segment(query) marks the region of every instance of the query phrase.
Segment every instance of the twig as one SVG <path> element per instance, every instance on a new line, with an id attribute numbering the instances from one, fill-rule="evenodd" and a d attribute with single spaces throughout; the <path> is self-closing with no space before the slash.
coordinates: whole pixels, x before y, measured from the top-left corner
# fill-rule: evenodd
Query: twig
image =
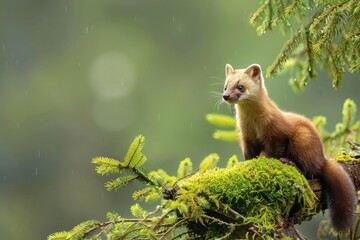
<path id="1" fill-rule="evenodd" d="M 130 233 L 140 230 L 144 229 L 142 228 L 138 227 L 140 228 L 135 228 L 130 230 L 127 232 L 126 232 L 117 238 L 119 240 L 125 239 L 127 235 L 128 236 Z"/>
<path id="2" fill-rule="evenodd" d="M 183 236 L 189 234 L 189 231 L 184 231 L 186 232 L 183 232 L 177 235 L 170 240 L 174 240 Z"/>
<path id="3" fill-rule="evenodd" d="M 234 233 L 235 229 L 234 225 L 233 228 L 232 226 L 228 233 L 223 236 L 219 238 L 218 239 L 218 240 L 222 240 L 227 239 L 231 236 L 232 233 Z"/>
<path id="4" fill-rule="evenodd" d="M 166 236 L 175 229 L 182 224 L 188 220 L 190 219 L 188 218 L 183 218 L 183 219 L 174 224 L 172 227 L 167 230 L 159 240 L 161 240 L 165 239 Z"/>
<path id="5" fill-rule="evenodd" d="M 170 210 L 168 211 L 160 217 L 160 218 L 153 227 L 151 227 L 153 231 L 157 230 L 160 225 L 165 219 L 173 210 Z"/>
<path id="6" fill-rule="evenodd" d="M 180 181 L 193 175 L 199 171 L 199 168 L 195 170 L 190 173 L 189 174 L 182 177 L 176 180 L 174 184 L 173 185 L 174 187 L 178 185 L 176 184 Z"/>

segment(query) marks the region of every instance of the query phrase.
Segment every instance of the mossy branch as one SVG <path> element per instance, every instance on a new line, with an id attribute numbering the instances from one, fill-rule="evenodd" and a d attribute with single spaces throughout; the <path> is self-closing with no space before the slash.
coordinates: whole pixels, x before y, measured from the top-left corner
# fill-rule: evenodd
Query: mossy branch
<path id="1" fill-rule="evenodd" d="M 156 174 L 161 175 L 165 182 L 172 185 L 163 187 L 163 194 L 172 191 L 172 198 L 156 198 L 161 201 L 154 211 L 150 212 L 145 210 L 137 203 L 131 206 L 131 213 L 136 218 L 122 218 L 117 213 L 111 212 L 107 213 L 108 221 L 102 222 L 94 220 L 83 222 L 71 230 L 55 233 L 49 236 L 47 240 L 104 239 L 176 239 L 185 237 L 195 239 L 220 239 L 249 238 L 263 239 L 278 238 L 285 239 L 289 237 L 302 238 L 293 225 L 310 218 L 320 210 L 320 206 L 325 206 L 318 201 L 321 197 L 321 187 L 316 182 L 309 185 L 304 176 L 292 166 L 286 165 L 277 160 L 262 158 L 239 163 L 237 157 L 233 156 L 229 159 L 227 168 L 216 168 L 216 164 L 219 160 L 219 155 L 211 154 L 200 163 L 199 171 L 191 172 L 192 166 L 190 159 L 183 160 L 180 164 L 177 177 L 167 175 L 163 170 L 151 171 L 149 175 Z M 159 191 L 157 186 L 147 184 L 145 188 L 135 192 L 133 196 L 135 200 L 145 200 L 144 196 L 148 196 Z M 348 113 L 353 111 L 353 106 L 349 103 L 344 111 Z M 101 159 L 101 163 L 114 165 L 115 161 Z M 340 155 L 339 159 L 350 161 L 348 155 Z M 360 175 L 360 164 L 358 164 L 356 175 Z M 359 177 L 355 185 L 359 189 L 360 183 Z M 353 122 L 348 117 L 343 120 Z M 113 168 L 105 170 L 112 172 Z M 351 176 L 356 174 L 350 171 Z M 105 168 L 98 173 L 103 173 Z"/>

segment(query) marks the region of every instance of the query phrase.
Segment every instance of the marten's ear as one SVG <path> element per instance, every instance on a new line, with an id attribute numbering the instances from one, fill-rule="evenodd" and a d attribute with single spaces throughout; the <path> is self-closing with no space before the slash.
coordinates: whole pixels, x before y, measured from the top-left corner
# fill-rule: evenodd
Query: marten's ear
<path id="1" fill-rule="evenodd" d="M 253 64 L 248 67 L 247 68 L 245 71 L 252 79 L 256 80 L 261 79 L 262 75 L 262 73 L 261 66 L 257 64 Z"/>
<path id="2" fill-rule="evenodd" d="M 234 71 L 233 67 L 229 64 L 226 64 L 225 68 L 225 72 L 226 76 L 227 76 L 232 73 L 234 72 Z"/>

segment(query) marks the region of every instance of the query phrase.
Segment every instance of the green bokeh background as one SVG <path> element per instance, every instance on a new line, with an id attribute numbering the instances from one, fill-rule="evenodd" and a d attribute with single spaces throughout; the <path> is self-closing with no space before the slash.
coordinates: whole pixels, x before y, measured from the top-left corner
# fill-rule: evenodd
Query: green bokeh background
<path id="1" fill-rule="evenodd" d="M 224 143 L 212 139 L 213 128 L 204 119 L 206 113 L 215 112 L 232 114 L 232 109 L 224 104 L 218 110 L 211 92 L 221 92 L 223 87 L 225 63 L 230 63 L 235 67 L 245 67 L 253 63 L 260 63 L 264 70 L 272 63 L 286 39 L 278 30 L 258 38 L 254 28 L 249 25 L 249 17 L 258 7 L 258 1 L 206 1 L 174 0 L 150 1 L 146 0 L 126 1 L 65 0 L 59 1 L 0 0 L 0 214 L 0 239 L 44 239 L 52 232 L 66 230 L 83 221 L 90 219 L 104 220 L 106 211 L 115 210 L 128 217 L 132 191 L 139 186 L 133 185 L 118 192 L 107 192 L 103 186 L 106 178 L 97 176 L 90 161 L 94 156 L 105 156 L 121 159 L 133 138 L 140 133 L 146 136 L 145 152 L 148 158 L 147 169 L 164 168 L 169 174 L 175 174 L 179 161 L 189 156 L 196 166 L 208 153 L 217 152 L 222 157 L 222 167 L 232 154 L 242 155 L 237 143 Z M 266 80 L 270 96 L 284 109 L 298 112 L 310 117 L 317 115 L 328 116 L 328 129 L 333 129 L 336 122 L 341 121 L 341 110 L 344 100 L 349 96 L 360 106 L 360 87 L 359 74 L 346 75 L 343 86 L 337 91 L 331 88 L 331 81 L 325 72 L 320 71 L 318 80 L 311 82 L 303 93 L 295 94 L 288 85 L 289 77 L 286 73 Z M 317 226 L 308 225 L 313 233 Z"/>

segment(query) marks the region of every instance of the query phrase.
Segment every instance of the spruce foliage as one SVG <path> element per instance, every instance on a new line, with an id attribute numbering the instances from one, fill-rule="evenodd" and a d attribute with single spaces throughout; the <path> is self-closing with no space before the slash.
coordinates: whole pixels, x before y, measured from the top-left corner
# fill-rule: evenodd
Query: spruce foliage
<path id="1" fill-rule="evenodd" d="M 117 190 L 122 187 L 135 180 L 137 180 L 149 185 L 160 186 L 162 183 L 158 181 L 162 179 L 157 179 L 151 176 L 146 170 L 142 168 L 143 164 L 147 161 L 146 156 L 142 152 L 143 145 L 145 140 L 143 136 L 139 135 L 134 140 L 131 144 L 125 157 L 123 163 L 111 158 L 105 157 L 97 157 L 92 160 L 92 163 L 96 165 L 95 169 L 98 174 L 103 175 L 119 174 L 126 173 L 127 175 L 116 178 L 105 183 L 106 189 L 110 191 L 113 190 Z"/>
<path id="2" fill-rule="evenodd" d="M 279 72 L 284 68 L 291 69 L 293 76 L 291 80 L 291 84 L 295 89 L 300 90 L 308 84 L 309 80 L 317 78 L 317 68 L 323 68 L 327 70 L 332 80 L 332 86 L 337 89 L 341 84 L 343 80 L 343 76 L 345 72 L 353 73 L 359 70 L 360 62 L 360 0 L 292 0 L 288 1 L 280 0 L 263 0 L 258 10 L 254 13 L 250 19 L 250 24 L 257 27 L 258 36 L 272 30 L 277 27 L 284 33 L 292 35 L 285 44 L 271 66 L 267 70 L 267 76 L 273 76 Z"/>

